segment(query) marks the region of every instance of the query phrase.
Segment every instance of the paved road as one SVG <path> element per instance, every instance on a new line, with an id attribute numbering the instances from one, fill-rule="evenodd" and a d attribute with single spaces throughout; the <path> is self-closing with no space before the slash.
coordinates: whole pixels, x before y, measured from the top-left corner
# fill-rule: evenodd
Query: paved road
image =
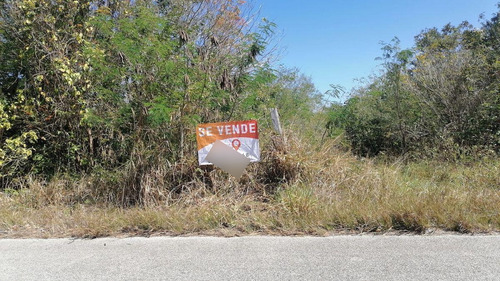
<path id="1" fill-rule="evenodd" d="M 200 237 L 178 238 L 163 237 L 151 238 L 112 238 L 89 240 L 52 239 L 46 240 L 20 240 L 0 239 L 0 280 L 279 280 L 500 280 L 500 236 L 472 236 L 444 235 L 440 236 L 336 236 L 324 238 L 312 237 L 260 237 L 226 238 Z"/>

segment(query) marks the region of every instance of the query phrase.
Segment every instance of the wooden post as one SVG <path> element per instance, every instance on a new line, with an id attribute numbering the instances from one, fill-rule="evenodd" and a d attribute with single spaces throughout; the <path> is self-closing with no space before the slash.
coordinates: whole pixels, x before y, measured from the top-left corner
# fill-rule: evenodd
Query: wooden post
<path id="1" fill-rule="evenodd" d="M 283 135 L 283 132 L 281 126 L 278 112 L 277 108 L 272 108 L 271 111 L 271 117 L 274 129 L 281 135 Z"/>
<path id="2" fill-rule="evenodd" d="M 271 117 L 274 129 L 279 133 L 280 137 L 283 147 L 283 149 L 285 149 L 287 141 L 286 138 L 285 134 L 284 134 L 281 126 L 278 112 L 277 108 L 272 108 L 271 111 Z"/>

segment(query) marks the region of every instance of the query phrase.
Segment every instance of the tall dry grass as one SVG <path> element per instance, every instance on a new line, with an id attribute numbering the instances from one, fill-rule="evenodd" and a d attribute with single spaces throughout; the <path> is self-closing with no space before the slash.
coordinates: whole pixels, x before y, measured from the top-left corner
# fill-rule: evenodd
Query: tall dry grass
<path id="1" fill-rule="evenodd" d="M 231 235 L 252 234 L 304 234 L 321 235 L 339 231 L 362 232 L 406 231 L 422 233 L 438 229 L 462 232 L 488 232 L 500 230 L 500 160 L 497 156 L 463 163 L 423 160 L 406 163 L 402 161 L 380 161 L 376 159 L 358 159 L 338 148 L 335 140 L 319 145 L 288 136 L 286 142 L 278 136 L 263 140 L 263 161 L 250 166 L 244 176 L 238 180 L 215 168 L 199 168 L 193 155 L 182 162 L 150 165 L 138 162 L 116 171 L 97 171 L 93 174 L 76 177 L 62 175 L 47 181 L 27 176 L 14 187 L 0 192 L 0 236 L 19 237 L 95 237 L 113 235 L 151 235 L 158 234 L 181 235 L 196 234 Z"/>

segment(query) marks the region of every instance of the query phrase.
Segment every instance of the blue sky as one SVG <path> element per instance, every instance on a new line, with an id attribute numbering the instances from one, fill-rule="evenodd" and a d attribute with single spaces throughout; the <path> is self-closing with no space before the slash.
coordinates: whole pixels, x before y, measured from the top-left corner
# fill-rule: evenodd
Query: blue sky
<path id="1" fill-rule="evenodd" d="M 389 42 L 396 36 L 400 39 L 402 48 L 412 47 L 414 42 L 413 37 L 426 28 L 441 27 L 448 23 L 456 25 L 466 20 L 476 27 L 480 26 L 479 15 L 483 12 L 488 19 L 497 11 L 496 4 L 499 0 L 357 0 L 253 0 L 254 9 L 260 9 L 260 16 L 268 19 L 277 24 L 280 54 L 279 63 L 289 67 L 296 67 L 304 74 L 311 77 L 318 90 L 324 92 L 330 89 L 329 84 L 338 84 L 349 90 L 358 84 L 353 79 L 367 77 L 376 71 L 380 62 L 374 59 L 381 55 L 381 41 Z"/>

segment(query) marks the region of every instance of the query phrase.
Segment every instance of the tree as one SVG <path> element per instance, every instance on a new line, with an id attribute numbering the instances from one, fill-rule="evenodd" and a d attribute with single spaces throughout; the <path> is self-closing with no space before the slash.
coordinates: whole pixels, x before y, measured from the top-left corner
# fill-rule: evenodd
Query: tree
<path id="1" fill-rule="evenodd" d="M 78 165 L 79 153 L 80 121 L 85 104 L 85 93 L 89 83 L 86 77 L 87 59 L 80 50 L 85 43 L 86 33 L 86 21 L 90 5 L 89 1 L 51 1 L 47 0 L 37 1 L 28 0 L 16 1 L 7 0 L 1 2 L 1 50 L 2 62 L 0 68 L 0 83 L 1 89 L 0 98 L 6 122 L 1 130 L 1 156 L 0 172 L 3 176 L 27 172 L 36 167 L 27 164 L 26 160 L 31 157 L 37 163 L 36 168 L 51 171 L 64 167 Z M 22 164 L 19 160 L 24 160 Z"/>
<path id="2" fill-rule="evenodd" d="M 494 49 L 486 47 L 487 42 L 495 39 L 484 37 L 488 32 L 475 30 L 466 22 L 456 27 L 447 24 L 440 32 L 435 29 L 424 32 L 417 37 L 418 55 L 414 63 L 415 67 L 412 73 L 411 86 L 422 107 L 427 109 L 426 115 L 422 120 L 426 127 L 430 129 L 429 133 L 438 142 L 450 138 L 455 143 L 461 146 L 486 145 L 496 145 L 494 129 L 498 130 L 498 109 L 498 81 L 494 76 L 494 65 L 489 58 Z"/>
<path id="3" fill-rule="evenodd" d="M 384 64 L 386 74 L 383 76 L 386 95 L 386 103 L 393 109 L 395 117 L 394 123 L 397 124 L 397 128 L 392 130 L 397 132 L 399 139 L 398 141 L 400 148 L 399 154 L 405 154 L 408 149 L 408 124 L 412 120 L 406 120 L 413 117 L 408 111 L 413 106 L 410 102 L 410 94 L 403 89 L 403 80 L 408 77 L 403 78 L 408 72 L 408 65 L 414 53 L 410 50 L 400 50 L 399 44 L 400 40 L 396 37 L 392 40 L 392 44 L 386 44 L 382 47 Z"/>
<path id="4" fill-rule="evenodd" d="M 356 90 L 344 106 L 335 108 L 329 123 L 343 128 L 354 152 L 361 155 L 375 155 L 381 152 L 397 155 L 402 155 L 409 151 L 449 148 L 456 152 L 467 151 L 473 148 L 498 150 L 500 142 L 500 121 L 498 59 L 498 14 L 484 23 L 482 29 L 474 29 L 467 21 L 455 27 L 449 24 L 440 29 L 434 28 L 425 30 L 415 37 L 416 41 L 414 50 L 399 50 L 398 39 L 382 47 L 384 73 L 367 85 Z"/>
<path id="5" fill-rule="evenodd" d="M 364 156 L 373 156 L 382 152 L 394 155 L 403 155 L 413 147 L 416 138 L 415 125 L 419 115 L 415 100 L 408 88 L 410 65 L 413 55 L 412 50 L 400 50 L 399 41 L 396 37 L 391 44 L 383 44 L 382 48 L 383 54 L 382 58 L 384 71 L 382 75 L 375 77 L 367 86 L 358 88 L 342 107 L 336 106 L 330 108 L 328 127 L 331 131 L 333 127 L 343 128 L 350 143 L 354 153 Z"/>
<path id="6" fill-rule="evenodd" d="M 197 122 L 228 119 L 239 111 L 238 106 L 251 94 L 244 89 L 258 77 L 259 69 L 264 67 L 263 58 L 268 38 L 272 35 L 273 23 L 265 22 L 259 27 L 249 26 L 247 18 L 251 15 L 243 1 L 222 0 L 196 1 L 157 1 L 147 0 L 125 1 L 7 0 L 1 2 L 0 51 L 3 58 L 0 64 L 0 169 L 2 176 L 13 177 L 31 172 L 48 176 L 61 172 L 91 172 L 95 168 L 113 169 L 127 165 L 136 166 L 138 160 L 150 167 L 163 160 L 177 161 L 188 151 L 194 151 L 194 129 Z"/>

